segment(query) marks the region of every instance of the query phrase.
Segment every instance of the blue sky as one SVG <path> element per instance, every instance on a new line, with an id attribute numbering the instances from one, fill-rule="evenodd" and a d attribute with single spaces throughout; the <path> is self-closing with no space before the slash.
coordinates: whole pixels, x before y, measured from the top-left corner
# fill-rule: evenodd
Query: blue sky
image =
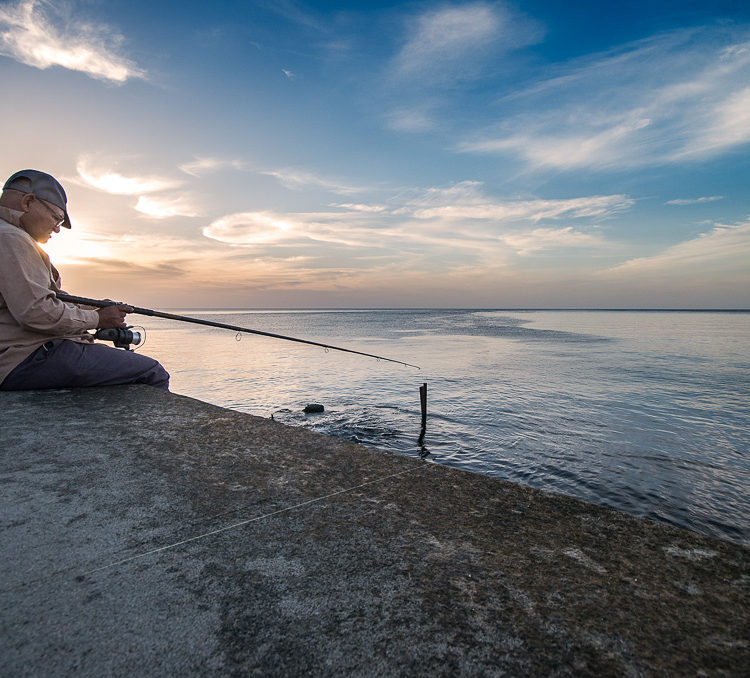
<path id="1" fill-rule="evenodd" d="M 69 292 L 155 306 L 285 307 L 588 307 L 749 308 L 750 289 L 750 6 L 745 2 L 599 2 L 307 3 L 292 1 L 202 3 L 14 0 L 0 3 L 0 73 L 6 94 L 3 117 L 5 175 L 27 166 L 52 172 L 67 186 L 73 230 L 53 237 L 47 248 L 61 269 Z"/>

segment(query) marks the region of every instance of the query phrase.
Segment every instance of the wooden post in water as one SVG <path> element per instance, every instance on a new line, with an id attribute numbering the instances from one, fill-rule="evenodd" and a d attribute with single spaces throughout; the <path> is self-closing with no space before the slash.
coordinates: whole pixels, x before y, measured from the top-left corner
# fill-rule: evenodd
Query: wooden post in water
<path id="1" fill-rule="evenodd" d="M 421 416 L 421 431 L 417 442 L 420 446 L 423 444 L 426 428 L 427 406 L 427 383 L 424 383 L 419 389 L 420 394 Z"/>

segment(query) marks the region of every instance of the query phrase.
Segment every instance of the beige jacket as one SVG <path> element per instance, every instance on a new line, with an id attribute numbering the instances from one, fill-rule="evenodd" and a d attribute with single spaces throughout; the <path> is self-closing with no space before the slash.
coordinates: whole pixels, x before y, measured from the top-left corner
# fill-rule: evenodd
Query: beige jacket
<path id="1" fill-rule="evenodd" d="M 86 309 L 57 300 L 54 293 L 61 290 L 59 273 L 51 263 L 49 257 L 20 226 L 21 212 L 0 206 L 0 384 L 19 363 L 50 339 L 63 338 L 88 343 L 94 340 L 85 330 L 97 328 L 99 317 L 95 310 Z"/>

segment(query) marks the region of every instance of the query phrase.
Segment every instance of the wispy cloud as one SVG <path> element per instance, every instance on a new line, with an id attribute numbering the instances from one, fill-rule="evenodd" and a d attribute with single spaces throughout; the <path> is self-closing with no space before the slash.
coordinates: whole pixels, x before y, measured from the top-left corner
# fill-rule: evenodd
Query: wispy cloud
<path id="1" fill-rule="evenodd" d="M 501 240 L 510 247 L 520 256 L 527 256 L 533 253 L 551 249 L 588 248 L 595 248 L 599 249 L 607 247 L 603 237 L 597 233 L 588 233 L 578 230 L 571 226 L 560 228 L 536 228 L 526 232 L 508 234 L 501 236 Z"/>
<path id="2" fill-rule="evenodd" d="M 412 18 L 406 40 L 390 65 L 391 78 L 410 81 L 419 80 L 421 84 L 436 84 L 475 77 L 491 54 L 532 42 L 539 37 L 539 30 L 529 21 L 513 15 L 505 5 L 498 2 L 479 1 L 455 5 L 445 5 L 427 10 Z"/>
<path id="3" fill-rule="evenodd" d="M 462 152 L 518 155 L 532 168 L 567 170 L 586 168 L 628 168 L 706 158 L 750 143 L 750 88 L 737 86 L 750 80 L 750 34 L 744 29 L 707 28 L 702 30 L 676 31 L 564 66 L 559 76 L 539 83 L 504 99 L 503 108 L 509 112 L 496 126 L 462 142 L 457 148 Z"/>
<path id="4" fill-rule="evenodd" d="M 628 142 L 632 140 L 632 134 L 649 126 L 651 122 L 648 118 L 636 117 L 636 119 L 620 121 L 610 120 L 610 125 L 601 130 L 587 129 L 561 136 L 539 132 L 530 134 L 522 133 L 503 138 L 463 143 L 459 149 L 466 152 L 489 153 L 512 152 L 524 156 L 527 162 L 534 167 L 551 167 L 561 169 L 570 169 L 594 166 L 610 166 L 627 161 L 631 154 L 631 149 Z"/>
<path id="5" fill-rule="evenodd" d="M 409 108 L 401 107 L 390 112 L 387 117 L 388 125 L 391 129 L 401 132 L 427 132 L 436 128 L 437 124 L 431 106 L 426 104 L 422 104 Z"/>
<path id="6" fill-rule="evenodd" d="M 64 22 L 59 14 L 55 14 L 55 5 L 45 0 L 22 0 L 16 3 L 0 7 L 0 53 L 27 65 L 41 69 L 57 66 L 85 73 L 91 77 L 114 83 L 122 83 L 132 78 L 144 78 L 146 73 L 127 58 L 118 53 L 125 39 L 106 26 L 83 23 Z"/>
<path id="7" fill-rule="evenodd" d="M 316 187 L 325 189 L 338 194 L 348 195 L 362 192 L 364 188 L 344 184 L 321 177 L 313 173 L 302 170 L 291 168 L 262 171 L 260 173 L 277 179 L 285 186 L 290 189 L 297 190 L 309 187 Z"/>
<path id="8" fill-rule="evenodd" d="M 484 195 L 481 190 L 481 182 L 459 182 L 447 188 L 432 188 L 427 190 L 420 196 L 407 202 L 400 211 L 409 213 L 419 219 L 479 219 L 508 222 L 525 220 L 534 223 L 545 219 L 606 217 L 630 208 L 635 202 L 627 196 L 619 194 L 600 196 L 594 196 L 557 200 L 543 199 L 521 200 L 497 200 Z"/>
<path id="9" fill-rule="evenodd" d="M 304 229 L 305 223 L 293 215 L 282 215 L 269 211 L 257 211 L 232 214 L 216 219 L 202 230 L 204 236 L 213 240 L 234 245 L 252 245 L 274 243 L 298 237 L 300 232 Z"/>
<path id="10" fill-rule="evenodd" d="M 261 0 L 258 4 L 292 22 L 313 30 L 319 33 L 325 33 L 329 27 L 314 14 L 305 5 L 294 0 Z"/>
<path id="11" fill-rule="evenodd" d="M 445 7 L 429 11 L 416 18 L 410 37 L 394 60 L 394 69 L 398 75 L 407 76 L 428 74 L 436 77 L 456 63 L 476 54 L 476 50 L 493 41 L 496 37 L 502 23 L 496 9 L 487 3 L 478 2 L 457 7 Z"/>
<path id="12" fill-rule="evenodd" d="M 344 203 L 332 203 L 330 207 L 337 207 L 345 210 L 349 210 L 357 212 L 380 213 L 388 211 L 388 206 L 378 204 L 370 205 L 366 204 Z"/>
<path id="13" fill-rule="evenodd" d="M 159 219 L 178 216 L 193 217 L 201 216 L 200 210 L 194 205 L 189 197 L 180 195 L 182 196 L 159 197 L 149 196 L 140 196 L 136 204 L 135 210 L 147 216 Z"/>
<path id="14" fill-rule="evenodd" d="M 634 258 L 608 270 L 607 274 L 655 274 L 661 277 L 670 276 L 676 273 L 681 277 L 692 277 L 698 274 L 718 271 L 725 273 L 734 270 L 748 277 L 747 263 L 750 259 L 750 220 L 731 225 L 717 225 L 712 229 L 694 238 L 670 247 L 653 256 Z"/>
<path id="15" fill-rule="evenodd" d="M 179 166 L 180 171 L 195 177 L 200 177 L 227 168 L 241 170 L 246 169 L 247 165 L 242 161 L 234 159 L 226 159 L 210 157 L 196 157 L 194 160 L 183 164 Z"/>
<path id="16" fill-rule="evenodd" d="M 205 237 L 228 244 L 249 247 L 268 245 L 292 245 L 308 247 L 313 246 L 320 248 L 318 254 L 322 253 L 325 247 L 333 245 L 356 248 L 369 247 L 386 248 L 388 238 L 396 235 L 393 229 L 387 228 L 372 221 L 372 215 L 361 211 L 345 211 L 282 213 L 267 210 L 230 214 L 215 220 L 201 231 Z"/>
<path id="17" fill-rule="evenodd" d="M 740 146 L 746 145 L 750 140 L 750 86 L 722 98 L 713 106 L 701 112 L 705 120 L 696 121 L 693 137 L 690 143 L 677 150 L 673 156 L 673 160 L 707 157 Z M 750 78 L 750 41 L 737 56 L 747 67 L 739 77 Z"/>
<path id="18" fill-rule="evenodd" d="M 665 204 L 672 205 L 690 205 L 713 202 L 724 199 L 724 196 L 706 196 L 702 197 L 688 199 L 675 199 L 667 201 Z"/>
<path id="19" fill-rule="evenodd" d="M 93 167 L 89 158 L 81 157 L 77 164 L 77 171 L 80 178 L 86 185 L 111 194 L 120 195 L 137 195 L 173 189 L 180 186 L 181 182 L 171 179 L 155 176 L 127 176 L 107 168 L 103 169 Z"/>

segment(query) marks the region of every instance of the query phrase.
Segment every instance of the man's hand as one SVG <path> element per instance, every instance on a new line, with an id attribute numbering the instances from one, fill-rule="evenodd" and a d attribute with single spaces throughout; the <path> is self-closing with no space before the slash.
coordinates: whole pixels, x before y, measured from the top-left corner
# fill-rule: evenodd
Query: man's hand
<path id="1" fill-rule="evenodd" d="M 119 305 L 108 306 L 98 309 L 99 320 L 98 329 L 107 329 L 126 328 L 125 318 L 126 314 L 133 311 L 133 307 L 127 305 L 117 304 Z"/>

